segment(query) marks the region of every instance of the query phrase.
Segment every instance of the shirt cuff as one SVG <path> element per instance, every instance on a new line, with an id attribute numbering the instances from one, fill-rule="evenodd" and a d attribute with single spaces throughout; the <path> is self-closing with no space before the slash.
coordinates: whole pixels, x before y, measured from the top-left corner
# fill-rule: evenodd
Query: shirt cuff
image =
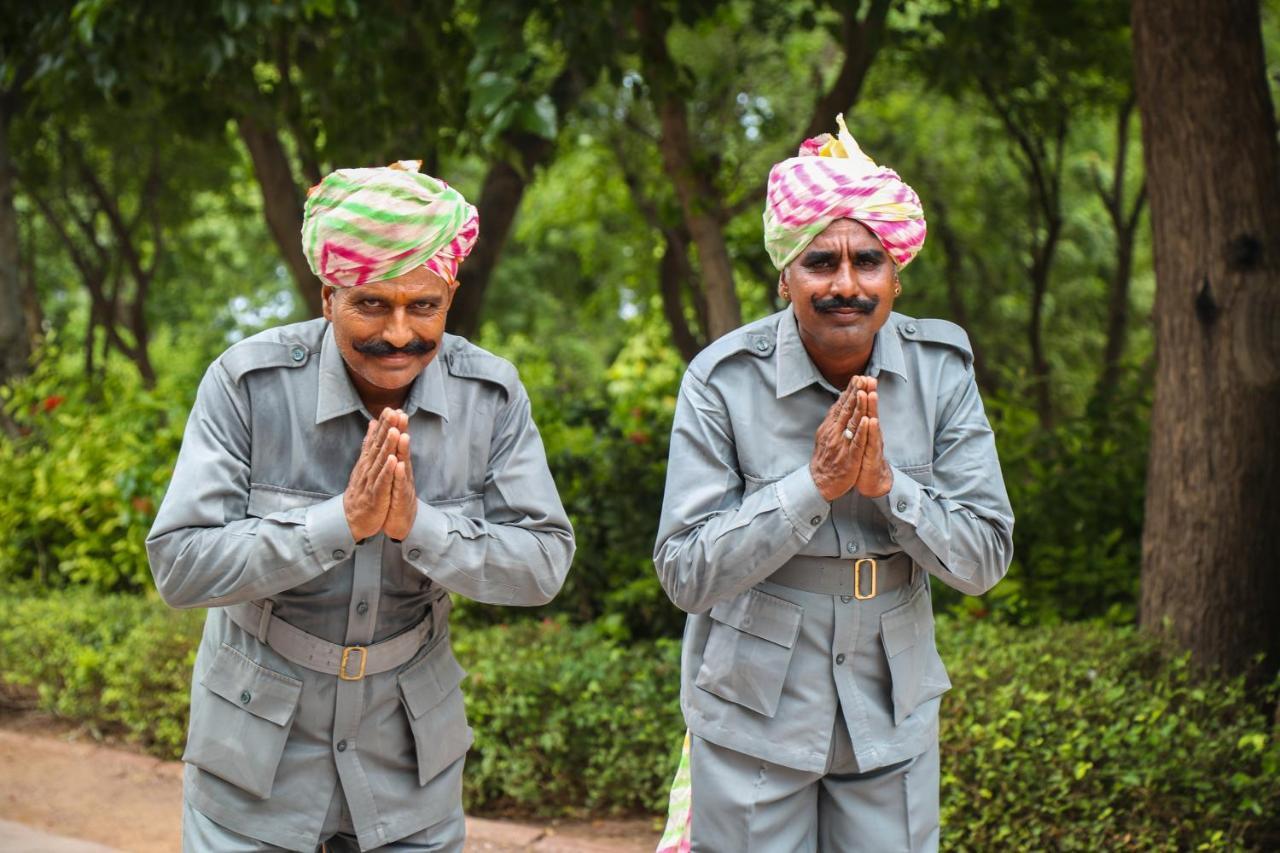
<path id="1" fill-rule="evenodd" d="M 775 483 L 776 494 L 782 510 L 797 531 L 810 537 L 829 515 L 831 507 L 819 491 L 807 464 Z"/>
<path id="2" fill-rule="evenodd" d="M 427 563 L 427 556 L 441 554 L 446 547 L 449 531 L 447 516 L 443 511 L 430 505 L 419 499 L 415 520 L 408 535 L 401 543 L 404 557 L 410 564 L 420 567 Z"/>
<path id="3" fill-rule="evenodd" d="M 890 491 L 883 495 L 872 499 L 872 503 L 879 509 L 889 523 L 891 532 L 897 535 L 903 526 L 914 530 L 920 522 L 923 512 L 924 490 L 918 482 L 892 465 L 893 481 Z"/>
<path id="4" fill-rule="evenodd" d="M 327 570 L 351 556 L 354 552 L 356 544 L 347 520 L 343 500 L 343 494 L 339 494 L 318 504 L 308 507 L 305 516 L 306 537 L 317 560 Z"/>

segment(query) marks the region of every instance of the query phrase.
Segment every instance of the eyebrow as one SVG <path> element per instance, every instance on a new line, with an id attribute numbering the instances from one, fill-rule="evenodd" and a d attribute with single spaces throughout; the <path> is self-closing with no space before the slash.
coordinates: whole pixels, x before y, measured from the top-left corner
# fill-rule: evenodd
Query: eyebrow
<path id="1" fill-rule="evenodd" d="M 837 257 L 837 253 L 830 250 L 815 249 L 806 253 L 800 262 L 806 266 L 815 266 L 820 265 L 834 261 Z"/>
<path id="2" fill-rule="evenodd" d="M 855 263 L 872 262 L 882 262 L 885 258 L 885 253 L 877 249 L 862 249 L 855 252 L 854 257 Z"/>

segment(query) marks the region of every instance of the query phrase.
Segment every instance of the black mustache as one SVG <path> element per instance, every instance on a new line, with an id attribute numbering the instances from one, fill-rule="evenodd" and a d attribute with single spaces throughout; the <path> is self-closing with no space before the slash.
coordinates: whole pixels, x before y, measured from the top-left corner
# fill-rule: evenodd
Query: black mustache
<path id="1" fill-rule="evenodd" d="M 356 351 L 368 356 L 383 357 L 401 354 L 420 356 L 428 353 L 435 349 L 436 345 L 434 341 L 426 341 L 419 339 L 415 339 L 402 347 L 396 347 L 383 340 L 368 341 L 354 344 L 353 347 Z"/>
<path id="2" fill-rule="evenodd" d="M 845 308 L 849 308 L 866 313 L 871 313 L 879 306 L 879 297 L 864 298 L 860 297 L 845 297 L 834 296 L 826 298 L 814 298 L 811 303 L 816 311 L 826 313 Z"/>

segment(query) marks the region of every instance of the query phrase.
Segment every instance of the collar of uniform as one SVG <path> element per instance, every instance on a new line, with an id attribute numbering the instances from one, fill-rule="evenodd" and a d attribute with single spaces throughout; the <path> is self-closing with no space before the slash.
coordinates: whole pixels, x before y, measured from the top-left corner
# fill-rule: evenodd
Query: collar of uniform
<path id="1" fill-rule="evenodd" d="M 840 393 L 822 375 L 807 352 L 800 336 L 793 308 L 790 304 L 779 318 L 777 337 L 777 364 L 776 397 L 780 399 L 816 382 L 836 394 Z M 896 326 L 895 316 L 891 314 L 889 318 L 877 333 L 872 353 L 865 374 L 877 378 L 881 371 L 890 371 L 906 379 L 904 358 Z"/>
<path id="2" fill-rule="evenodd" d="M 816 382 L 834 393 L 839 393 L 821 374 L 812 361 L 801 339 L 793 307 L 789 304 L 779 317 L 776 350 L 777 354 L 776 397 L 781 399 Z"/>
<path id="3" fill-rule="evenodd" d="M 337 346 L 332 326 L 328 324 L 322 340 L 320 353 L 316 417 L 316 425 L 358 410 L 370 418 L 348 374 L 345 363 Z M 404 405 L 404 412 L 411 417 L 420 409 L 434 413 L 447 420 L 447 398 L 440 353 L 437 354 L 411 386 Z"/>
<path id="4" fill-rule="evenodd" d="M 908 379 L 897 323 L 899 315 L 891 313 L 883 326 L 877 333 L 872 353 L 867 366 L 866 375 L 878 378 L 882 371 L 892 372 L 904 379 Z"/>

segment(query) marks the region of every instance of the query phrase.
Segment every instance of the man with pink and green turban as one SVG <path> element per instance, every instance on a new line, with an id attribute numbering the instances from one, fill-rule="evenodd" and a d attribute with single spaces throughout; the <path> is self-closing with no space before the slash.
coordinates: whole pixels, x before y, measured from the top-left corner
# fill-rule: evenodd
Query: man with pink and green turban
<path id="1" fill-rule="evenodd" d="M 900 272 L 922 250 L 927 230 L 919 197 L 898 175 L 865 155 L 838 116 L 839 134 L 806 141 L 798 155 L 774 165 L 768 180 L 763 234 L 787 309 L 723 336 L 694 358 L 682 382 L 672 431 L 666 488 L 654 558 L 660 580 L 671 601 L 689 613 L 683 643 L 681 700 L 689 735 L 662 850 L 936 850 L 939 838 L 938 712 L 950 682 L 935 646 L 929 583 L 932 578 L 967 594 L 982 595 L 1003 577 L 1011 560 L 1013 519 L 990 429 L 974 379 L 972 350 L 964 330 L 944 320 L 914 318 L 892 311 L 902 291 Z"/>
<path id="2" fill-rule="evenodd" d="M 557 594 L 574 554 L 573 534 L 550 474 L 527 394 L 512 364 L 444 331 L 459 269 L 478 237 L 478 214 L 456 189 L 405 160 L 386 168 L 343 169 L 330 174 L 308 194 L 301 238 L 310 265 L 323 284 L 323 317 L 269 330 L 232 346 L 210 365 L 198 392 L 169 489 L 146 544 L 159 594 L 172 606 L 210 608 L 194 671 L 184 787 L 183 850 L 461 851 L 465 829 L 461 801 L 462 768 L 471 739 L 460 688 L 464 673 L 450 649 L 450 592 L 495 605 L 538 605 Z"/>

